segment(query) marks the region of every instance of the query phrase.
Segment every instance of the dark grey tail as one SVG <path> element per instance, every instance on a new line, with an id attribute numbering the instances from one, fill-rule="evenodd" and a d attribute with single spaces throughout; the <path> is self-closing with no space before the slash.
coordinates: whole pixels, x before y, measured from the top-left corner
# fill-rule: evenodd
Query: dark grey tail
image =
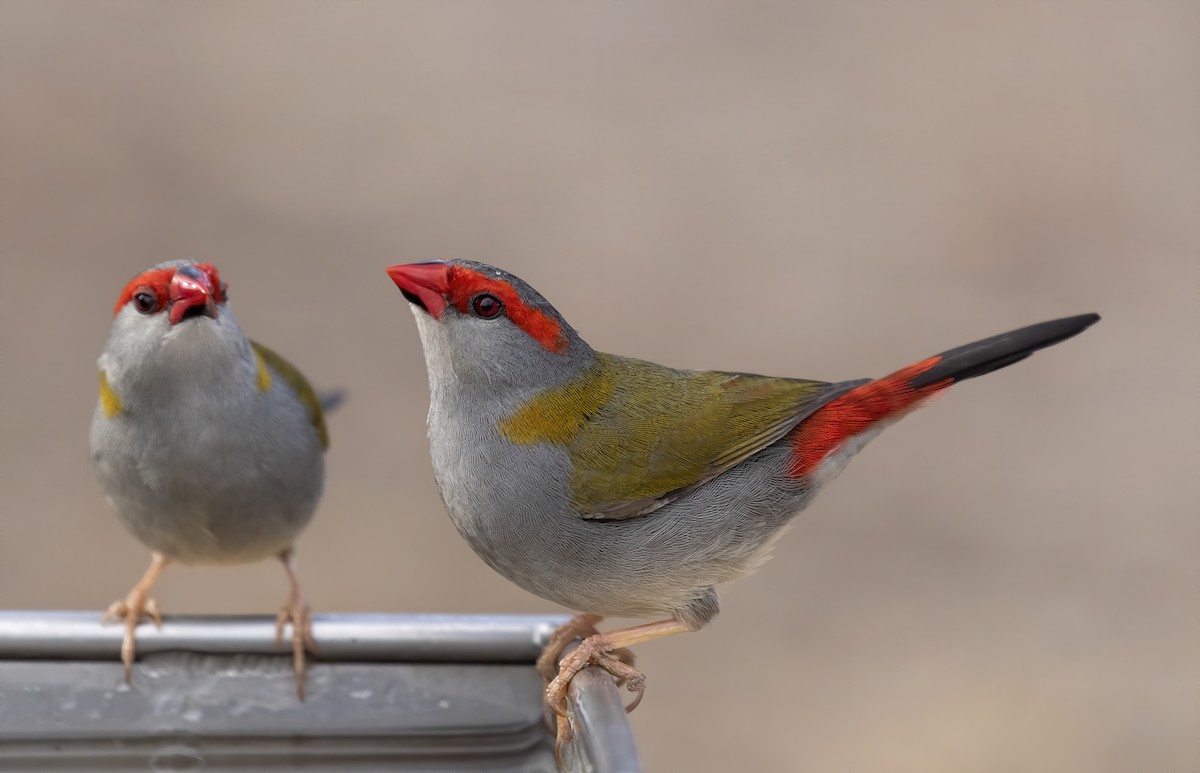
<path id="1" fill-rule="evenodd" d="M 956 348 L 941 354 L 936 364 L 910 381 L 913 388 L 920 388 L 949 380 L 955 382 L 986 374 L 1024 359 L 1037 350 L 1051 346 L 1078 334 L 1098 321 L 1100 315 L 1092 313 L 1040 323 L 998 335 Z"/>

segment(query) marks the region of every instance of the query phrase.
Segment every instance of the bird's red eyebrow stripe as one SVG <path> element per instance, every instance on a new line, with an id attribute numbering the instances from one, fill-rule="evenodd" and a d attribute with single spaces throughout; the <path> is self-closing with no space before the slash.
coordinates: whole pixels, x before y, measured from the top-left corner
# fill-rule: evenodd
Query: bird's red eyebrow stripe
<path id="1" fill-rule="evenodd" d="M 135 277 L 124 287 L 114 308 L 115 317 L 130 300 L 139 287 L 147 287 L 155 291 L 158 295 L 160 303 L 164 301 L 169 283 L 175 272 L 175 269 L 164 268 L 149 270 Z"/>
<path id="2" fill-rule="evenodd" d="M 449 285 L 449 299 L 461 313 L 467 314 L 473 298 L 481 293 L 489 293 L 502 301 L 506 309 L 508 318 L 547 350 L 559 354 L 567 347 L 568 341 L 563 335 L 558 321 L 524 302 L 510 283 L 493 278 L 467 267 L 455 265 L 450 268 Z"/>
<path id="3" fill-rule="evenodd" d="M 174 268 L 150 269 L 135 277 L 125 286 L 114 308 L 114 317 L 130 301 L 133 295 L 139 287 L 147 287 L 153 290 L 158 294 L 160 303 L 165 302 L 170 283 L 178 269 Z M 220 279 L 218 270 L 212 264 L 194 264 L 196 268 L 208 274 L 213 287 L 213 297 L 219 304 L 226 301 L 225 290 Z"/>

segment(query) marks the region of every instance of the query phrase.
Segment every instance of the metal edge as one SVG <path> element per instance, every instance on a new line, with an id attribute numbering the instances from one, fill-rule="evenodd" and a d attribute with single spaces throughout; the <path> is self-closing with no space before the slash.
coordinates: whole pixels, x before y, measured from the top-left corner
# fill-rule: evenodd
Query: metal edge
<path id="1" fill-rule="evenodd" d="M 560 615 L 346 614 L 327 614 L 313 617 L 313 633 L 319 648 L 318 661 L 504 662 L 534 663 L 551 632 L 569 619 Z M 0 659 L 119 659 L 123 628 L 120 624 L 101 624 L 98 611 L 0 611 Z M 161 628 L 145 622 L 137 629 L 138 654 L 181 650 L 220 654 L 277 654 L 274 618 L 265 616 L 167 616 Z"/>
<path id="2" fill-rule="evenodd" d="M 619 689 L 611 676 L 598 667 L 587 667 L 572 680 L 568 695 L 569 717 L 575 737 L 565 751 L 567 770 L 592 773 L 641 773 L 642 768 L 638 756 L 636 745 Z"/>

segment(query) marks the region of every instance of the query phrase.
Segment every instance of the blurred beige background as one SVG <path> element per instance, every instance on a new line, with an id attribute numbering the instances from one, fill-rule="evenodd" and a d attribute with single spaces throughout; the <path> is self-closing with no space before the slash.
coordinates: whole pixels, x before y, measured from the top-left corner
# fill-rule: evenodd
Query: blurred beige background
<path id="1" fill-rule="evenodd" d="M 351 399 L 332 420 L 327 497 L 299 547 L 303 577 L 317 611 L 523 611 L 555 609 L 495 577 L 460 541 L 440 506 L 423 440 L 427 382 L 414 324 L 384 266 L 437 257 L 471 257 L 508 267 L 543 291 L 597 348 L 683 365 L 834 379 L 875 375 L 989 333 L 1093 309 L 1106 317 L 1095 329 L 1024 364 L 963 386 L 879 438 L 801 519 L 762 572 L 726 590 L 724 614 L 705 632 L 641 647 L 650 692 L 632 720 L 651 771 L 1200 771 L 1200 344 L 1200 6 L 1193 2 L 910 2 L 839 3 L 246 3 L 0 2 L 0 608 L 104 608 L 141 574 L 149 558 L 107 509 L 87 466 L 87 432 L 96 394 L 96 363 L 116 296 L 127 279 L 155 262 L 183 256 L 218 263 L 245 328 L 298 363 L 317 384 L 346 386 Z M 277 565 L 170 571 L 156 595 L 169 612 L 274 612 L 286 589 Z"/>

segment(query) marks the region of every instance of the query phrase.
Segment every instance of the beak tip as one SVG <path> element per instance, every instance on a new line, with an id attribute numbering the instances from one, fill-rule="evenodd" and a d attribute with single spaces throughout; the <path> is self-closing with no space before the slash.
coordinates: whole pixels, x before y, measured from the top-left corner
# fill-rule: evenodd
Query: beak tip
<path id="1" fill-rule="evenodd" d="M 424 262 L 394 265 L 385 269 L 388 275 L 401 291 L 409 302 L 420 307 L 435 319 L 439 319 L 447 304 L 447 296 L 450 291 L 450 276 L 451 264 L 443 261 Z"/>
<path id="2" fill-rule="evenodd" d="M 218 314 L 212 284 L 207 275 L 196 271 L 186 271 L 181 269 L 171 280 L 168 290 L 168 317 L 171 324 L 175 325 L 193 316 L 205 316 L 215 320 Z"/>

